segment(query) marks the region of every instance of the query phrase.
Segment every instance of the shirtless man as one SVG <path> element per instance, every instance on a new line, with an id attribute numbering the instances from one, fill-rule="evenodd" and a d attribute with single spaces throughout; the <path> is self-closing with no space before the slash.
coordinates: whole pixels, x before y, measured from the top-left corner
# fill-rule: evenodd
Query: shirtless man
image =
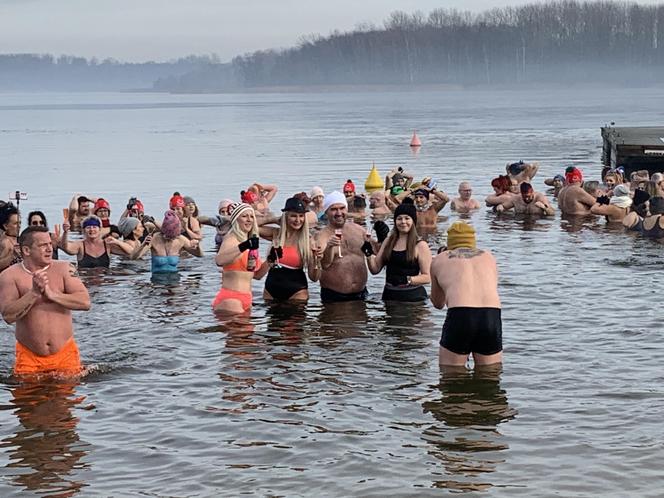
<path id="1" fill-rule="evenodd" d="M 430 189 L 421 185 L 413 194 L 414 203 L 417 210 L 417 221 L 416 228 L 432 228 L 436 227 L 438 214 L 448 202 L 449 198 L 445 192 L 437 190 L 435 187 Z M 435 198 L 433 202 L 429 202 L 432 194 Z"/>
<path id="2" fill-rule="evenodd" d="M 476 249 L 475 230 L 464 222 L 459 221 L 452 224 L 448 230 L 447 249 L 433 259 L 431 267 L 431 301 L 436 308 L 441 309 L 447 305 L 448 309 L 440 342 L 439 363 L 445 366 L 464 366 L 472 352 L 475 365 L 486 365 L 502 362 L 502 337 L 501 304 L 497 289 L 498 275 L 496 261 L 490 252 Z"/>
<path id="3" fill-rule="evenodd" d="M 72 198 L 69 205 L 69 223 L 72 231 L 80 231 L 82 220 L 91 214 L 91 203 L 95 203 L 97 199 L 86 196 L 85 195 L 75 194 Z"/>
<path id="4" fill-rule="evenodd" d="M 544 194 L 539 192 L 535 192 L 532 186 L 526 182 L 520 184 L 520 196 L 512 196 L 512 197 L 496 207 L 496 212 L 500 213 L 513 208 L 515 213 L 520 214 L 534 215 L 553 216 L 555 211 Z"/>
<path id="5" fill-rule="evenodd" d="M 321 290 L 321 301 L 325 303 L 362 300 L 366 299 L 368 293 L 366 287 L 368 273 L 364 254 L 361 249 L 365 241 L 365 229 L 354 223 L 346 223 L 348 212 L 346 198 L 340 192 L 336 191 L 325 196 L 324 206 L 328 224 L 318 234 L 316 240 L 316 246 L 323 249 L 320 280 Z"/>
<path id="6" fill-rule="evenodd" d="M 480 208 L 480 203 L 476 200 L 472 198 L 472 188 L 469 182 L 460 182 L 458 189 L 459 197 L 453 199 L 450 206 L 451 210 L 461 213 L 466 213 Z"/>
<path id="7" fill-rule="evenodd" d="M 381 190 L 372 193 L 369 198 L 369 206 L 371 210 L 371 214 L 372 218 L 377 219 L 384 219 L 391 214 L 391 209 L 387 206 L 385 192 Z"/>
<path id="8" fill-rule="evenodd" d="M 68 262 L 52 260 L 52 246 L 48 228 L 41 226 L 30 226 L 21 233 L 19 240 L 23 261 L 0 274 L 0 311 L 5 321 L 10 324 L 16 323 L 16 357 L 14 371 L 16 375 L 34 374 L 50 372 L 71 376 L 81 374 L 81 366 L 78 348 L 74 340 L 71 310 L 87 310 L 91 307 L 88 291 L 79 279 L 74 275 Z"/>
<path id="9" fill-rule="evenodd" d="M 591 207 L 596 203 L 596 199 L 582 188 L 583 178 L 582 172 L 578 168 L 570 167 L 565 175 L 566 185 L 560 191 L 558 195 L 558 205 L 563 214 L 572 215 L 585 215 L 590 214 Z"/>

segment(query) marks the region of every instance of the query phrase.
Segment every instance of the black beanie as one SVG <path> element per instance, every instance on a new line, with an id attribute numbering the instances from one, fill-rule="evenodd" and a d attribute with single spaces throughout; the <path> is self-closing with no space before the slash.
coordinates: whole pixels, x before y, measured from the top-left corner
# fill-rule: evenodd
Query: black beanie
<path id="1" fill-rule="evenodd" d="M 406 215 L 412 218 L 414 224 L 418 223 L 417 222 L 417 210 L 411 199 L 405 199 L 403 203 L 402 203 L 395 209 L 394 214 L 394 221 L 396 222 L 397 217 L 401 215 Z"/>

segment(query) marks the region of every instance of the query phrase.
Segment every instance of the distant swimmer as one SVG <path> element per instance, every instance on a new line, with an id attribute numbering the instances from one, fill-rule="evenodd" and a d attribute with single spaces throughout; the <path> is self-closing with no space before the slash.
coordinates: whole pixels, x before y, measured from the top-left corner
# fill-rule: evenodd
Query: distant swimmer
<path id="1" fill-rule="evenodd" d="M 243 203 L 250 204 L 254 209 L 257 215 L 261 216 L 269 213 L 269 205 L 276 195 L 278 191 L 277 185 L 261 184 L 255 182 L 247 188 L 247 190 L 241 192 L 241 199 Z"/>
<path id="2" fill-rule="evenodd" d="M 227 234 L 231 227 L 230 222 L 229 209 L 233 203 L 233 201 L 229 199 L 223 199 L 218 206 L 218 215 L 210 217 L 201 215 L 199 218 L 199 222 L 203 225 L 213 226 L 216 230 L 215 243 L 216 250 L 218 250 L 223 240 L 223 237 Z"/>
<path id="3" fill-rule="evenodd" d="M 604 195 L 597 197 L 596 202 L 591 208 L 591 213 L 604 216 L 606 217 L 607 222 L 622 222 L 625 217 L 629 214 L 633 201 L 630 195 L 629 187 L 623 184 L 619 184 L 613 188 L 611 197 Z"/>
<path id="4" fill-rule="evenodd" d="M 30 226 L 22 232 L 19 239 L 23 262 L 0 274 L 0 310 L 5 321 L 10 324 L 16 323 L 16 357 L 14 371 L 17 375 L 48 373 L 70 376 L 79 375 L 82 369 L 78 347 L 74 339 L 71 310 L 89 310 L 90 300 L 87 290 L 79 278 L 75 277 L 71 265 L 66 262 L 52 260 L 52 246 L 48 228 L 40 226 Z"/>
<path id="5" fill-rule="evenodd" d="M 81 231 L 81 224 L 84 218 L 85 218 L 91 214 L 91 204 L 97 201 L 96 199 L 89 196 L 79 194 L 75 194 L 70 201 L 69 207 L 64 210 L 72 231 Z"/>
<path id="6" fill-rule="evenodd" d="M 1 272 L 12 265 L 21 261 L 21 255 L 18 249 L 18 236 L 20 229 L 21 222 L 19 212 L 16 206 L 10 202 L 0 206 L 0 272 Z"/>
<path id="7" fill-rule="evenodd" d="M 511 209 L 517 214 L 551 216 L 555 214 L 555 211 L 543 193 L 535 192 L 531 184 L 524 181 L 520 186 L 520 196 L 513 196 L 508 200 L 496 206 L 496 212 L 502 212 Z"/>
<path id="8" fill-rule="evenodd" d="M 356 221 L 364 220 L 366 216 L 366 200 L 363 194 L 359 194 L 356 192 L 356 188 L 352 180 L 348 179 L 343 187 L 343 193 L 347 202 L 347 214 Z"/>
<path id="9" fill-rule="evenodd" d="M 596 199 L 582 188 L 583 180 L 583 174 L 577 167 L 571 167 L 566 170 L 565 178 L 566 184 L 560 191 L 558 195 L 558 205 L 563 214 L 572 215 L 585 215 L 590 214 L 591 207 L 596 203 Z"/>
<path id="10" fill-rule="evenodd" d="M 362 300 L 366 299 L 368 293 L 366 287 L 368 276 L 368 272 L 364 254 L 361 249 L 365 241 L 365 230 L 356 223 L 347 223 L 348 210 L 346 197 L 337 190 L 325 196 L 324 206 L 328 223 L 318 234 L 316 241 L 316 247 L 323 249 L 320 280 L 321 290 L 321 301 L 325 303 Z"/>
<path id="11" fill-rule="evenodd" d="M 372 193 L 369 198 L 369 207 L 371 210 L 371 215 L 373 219 L 384 219 L 392 212 L 386 203 L 386 198 L 384 190 L 380 190 Z"/>
<path id="12" fill-rule="evenodd" d="M 523 161 L 520 161 L 512 163 L 506 165 L 506 171 L 510 178 L 516 180 L 517 184 L 524 182 L 532 183 L 532 180 L 537 173 L 539 168 L 539 163 L 535 162 L 531 163 L 526 163 Z"/>
<path id="13" fill-rule="evenodd" d="M 500 175 L 491 181 L 491 185 L 494 190 L 494 194 L 487 196 L 485 200 L 486 206 L 495 208 L 499 205 L 511 200 L 514 195 L 511 191 L 511 181 L 508 175 Z"/>
<path id="14" fill-rule="evenodd" d="M 417 228 L 435 228 L 437 224 L 438 214 L 445 206 L 449 201 L 448 195 L 444 192 L 439 190 L 435 187 L 431 188 L 424 186 L 420 186 L 412 195 L 417 211 Z"/>
<path id="15" fill-rule="evenodd" d="M 473 210 L 476 210 L 480 208 L 480 203 L 476 200 L 472 198 L 472 185 L 468 182 L 465 181 L 460 183 L 458 189 L 459 197 L 455 198 L 451 201 L 450 208 L 452 210 L 461 213 L 467 213 Z"/>
<path id="16" fill-rule="evenodd" d="M 94 214 L 85 218 L 82 223 L 83 237 L 82 241 L 69 241 L 69 234 L 70 228 L 69 224 L 63 224 L 63 231 L 60 242 L 60 246 L 64 252 L 70 255 L 77 255 L 78 268 L 109 268 L 110 262 L 111 247 L 101 235 L 102 225 L 102 220 Z"/>
<path id="17" fill-rule="evenodd" d="M 311 207 L 312 211 L 317 215 L 318 221 L 322 221 L 325 217 L 325 212 L 323 208 L 324 199 L 325 195 L 323 189 L 319 186 L 314 186 L 311 191 L 309 196 L 311 201 Z"/>
<path id="18" fill-rule="evenodd" d="M 111 215 L 110 204 L 106 200 L 102 198 L 98 198 L 95 203 L 93 209 L 93 214 L 100 219 L 101 223 L 101 236 L 103 237 L 107 235 L 111 232 L 111 226 L 110 213 Z"/>
<path id="19" fill-rule="evenodd" d="M 497 289 L 498 273 L 496 262 L 492 254 L 488 251 L 476 249 L 475 229 L 465 222 L 457 221 L 450 226 L 447 233 L 447 249 L 434 258 L 431 267 L 431 300 L 434 306 L 439 309 L 448 308 L 440 342 L 439 361 L 442 366 L 464 366 L 468 358 L 472 352 L 475 365 L 486 365 L 502 362 L 502 335 L 501 304 Z"/>
<path id="20" fill-rule="evenodd" d="M 552 178 L 548 178 L 544 180 L 545 186 L 554 187 L 547 192 L 552 194 L 554 198 L 557 198 L 558 194 L 565 184 L 565 179 L 563 175 L 557 174 Z M 613 188 L 612 186 L 609 188 Z"/>

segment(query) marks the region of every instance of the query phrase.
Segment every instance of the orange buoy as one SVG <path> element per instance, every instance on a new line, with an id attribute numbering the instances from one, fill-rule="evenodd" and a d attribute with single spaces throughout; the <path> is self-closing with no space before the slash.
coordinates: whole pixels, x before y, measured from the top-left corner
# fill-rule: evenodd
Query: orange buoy
<path id="1" fill-rule="evenodd" d="M 417 135 L 418 134 L 414 131 L 410 144 L 410 147 L 419 147 L 422 145 L 421 141 Z"/>

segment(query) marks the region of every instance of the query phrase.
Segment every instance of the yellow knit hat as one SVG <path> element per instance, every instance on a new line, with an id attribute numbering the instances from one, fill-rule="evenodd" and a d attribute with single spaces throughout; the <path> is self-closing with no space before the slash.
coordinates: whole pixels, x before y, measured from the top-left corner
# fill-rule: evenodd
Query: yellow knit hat
<path id="1" fill-rule="evenodd" d="M 447 229 L 447 249 L 452 250 L 461 247 L 472 248 L 476 248 L 476 237 L 474 228 L 470 225 L 462 221 L 456 221 Z"/>

